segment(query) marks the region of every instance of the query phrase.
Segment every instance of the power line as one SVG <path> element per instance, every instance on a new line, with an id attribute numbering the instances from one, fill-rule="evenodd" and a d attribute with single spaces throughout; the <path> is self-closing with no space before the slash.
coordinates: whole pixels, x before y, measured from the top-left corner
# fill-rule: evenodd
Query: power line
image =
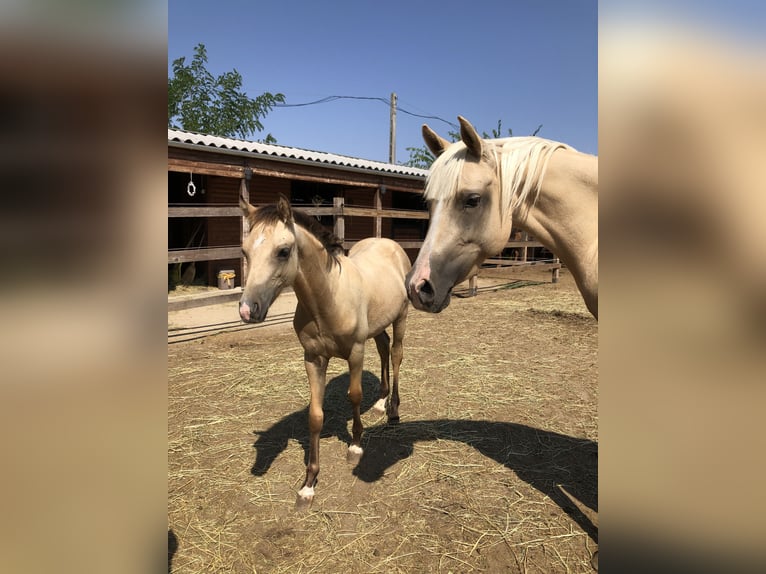
<path id="1" fill-rule="evenodd" d="M 334 95 L 309 102 L 294 104 L 276 104 L 272 107 L 302 107 L 326 103 L 342 99 L 361 100 L 372 100 L 379 101 L 390 107 L 391 103 L 389 99 L 381 97 L 358 96 Z M 459 126 L 438 116 L 430 115 L 418 114 L 396 106 L 396 110 L 411 116 L 420 118 L 437 120 L 445 123 L 455 129 L 459 129 Z"/>

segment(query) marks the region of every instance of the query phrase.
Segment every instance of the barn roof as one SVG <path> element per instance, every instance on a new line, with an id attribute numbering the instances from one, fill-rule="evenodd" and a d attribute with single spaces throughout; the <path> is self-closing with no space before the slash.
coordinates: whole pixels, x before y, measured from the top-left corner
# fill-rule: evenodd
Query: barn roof
<path id="1" fill-rule="evenodd" d="M 208 148 L 244 156 L 255 156 L 267 159 L 272 158 L 279 161 L 319 164 L 364 172 L 375 172 L 410 178 L 424 179 L 428 173 L 427 170 L 411 167 L 310 150 L 209 135 L 173 129 L 168 129 L 168 145 L 177 147 Z"/>

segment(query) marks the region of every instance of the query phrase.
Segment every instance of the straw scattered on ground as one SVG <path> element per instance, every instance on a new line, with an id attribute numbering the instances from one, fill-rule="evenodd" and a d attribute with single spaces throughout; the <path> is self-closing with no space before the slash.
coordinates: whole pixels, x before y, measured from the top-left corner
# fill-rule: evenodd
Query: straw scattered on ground
<path id="1" fill-rule="evenodd" d="M 497 271 L 477 298 L 456 298 L 439 316 L 410 310 L 401 377 L 401 424 L 391 425 L 369 410 L 376 399 L 380 364 L 372 341 L 367 345 L 364 379 L 364 457 L 355 469 L 345 463 L 351 413 L 346 397 L 348 378 L 346 363 L 336 358 L 330 362 L 316 499 L 309 513 L 297 513 L 292 509 L 305 472 L 308 389 L 300 344 L 289 326 L 277 330 L 228 333 L 168 346 L 169 516 L 169 555 L 173 572 L 403 572 L 592 572 L 589 559 L 596 548 L 597 476 L 597 323 L 589 316 L 566 270 L 558 284 L 550 284 L 548 274 L 532 278 L 547 282 L 519 287 L 507 272 Z"/>

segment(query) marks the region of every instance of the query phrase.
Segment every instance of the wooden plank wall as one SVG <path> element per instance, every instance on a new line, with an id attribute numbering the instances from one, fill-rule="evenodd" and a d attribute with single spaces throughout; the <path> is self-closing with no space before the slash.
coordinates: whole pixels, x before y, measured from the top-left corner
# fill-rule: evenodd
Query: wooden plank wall
<path id="1" fill-rule="evenodd" d="M 207 245 L 211 247 L 236 246 L 240 245 L 241 225 L 241 218 L 229 217 L 211 217 L 206 219 L 207 223 Z M 219 204 L 238 205 L 240 180 L 234 178 L 215 176 L 208 176 L 207 203 L 212 204 Z M 241 285 L 241 268 L 239 259 L 206 261 L 208 281 L 208 285 L 217 285 L 218 272 L 222 270 L 234 270 L 236 274 L 235 285 Z"/>

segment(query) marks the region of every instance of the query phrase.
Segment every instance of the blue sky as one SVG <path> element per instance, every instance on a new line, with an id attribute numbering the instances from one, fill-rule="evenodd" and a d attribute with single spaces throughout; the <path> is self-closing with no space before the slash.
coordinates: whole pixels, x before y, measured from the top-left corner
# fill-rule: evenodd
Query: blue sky
<path id="1" fill-rule="evenodd" d="M 331 1 L 285 0 L 281 2 L 170 0 L 168 6 L 168 66 L 181 55 L 191 59 L 194 45 L 204 43 L 209 56 L 208 69 L 215 75 L 236 68 L 244 78 L 244 89 L 253 97 L 265 91 L 285 93 L 287 104 L 304 103 L 331 96 L 389 97 L 392 91 L 397 93 L 399 108 L 418 114 L 437 116 L 454 123 L 458 114 L 465 116 L 481 131 L 489 132 L 502 120 L 503 132 L 512 127 L 514 135 L 530 135 L 540 123 L 544 125 L 538 135 L 567 143 L 582 151 L 597 154 L 597 4 L 595 0 L 537 0 L 453 1 Z M 279 144 L 382 161 L 388 161 L 389 135 L 389 107 L 380 101 L 342 100 L 312 106 L 274 109 L 264 120 L 265 130 L 277 138 Z M 407 147 L 423 145 L 419 127 L 425 122 L 445 137 L 451 126 L 441 121 L 414 117 L 398 111 L 396 162 L 407 161 Z"/>

